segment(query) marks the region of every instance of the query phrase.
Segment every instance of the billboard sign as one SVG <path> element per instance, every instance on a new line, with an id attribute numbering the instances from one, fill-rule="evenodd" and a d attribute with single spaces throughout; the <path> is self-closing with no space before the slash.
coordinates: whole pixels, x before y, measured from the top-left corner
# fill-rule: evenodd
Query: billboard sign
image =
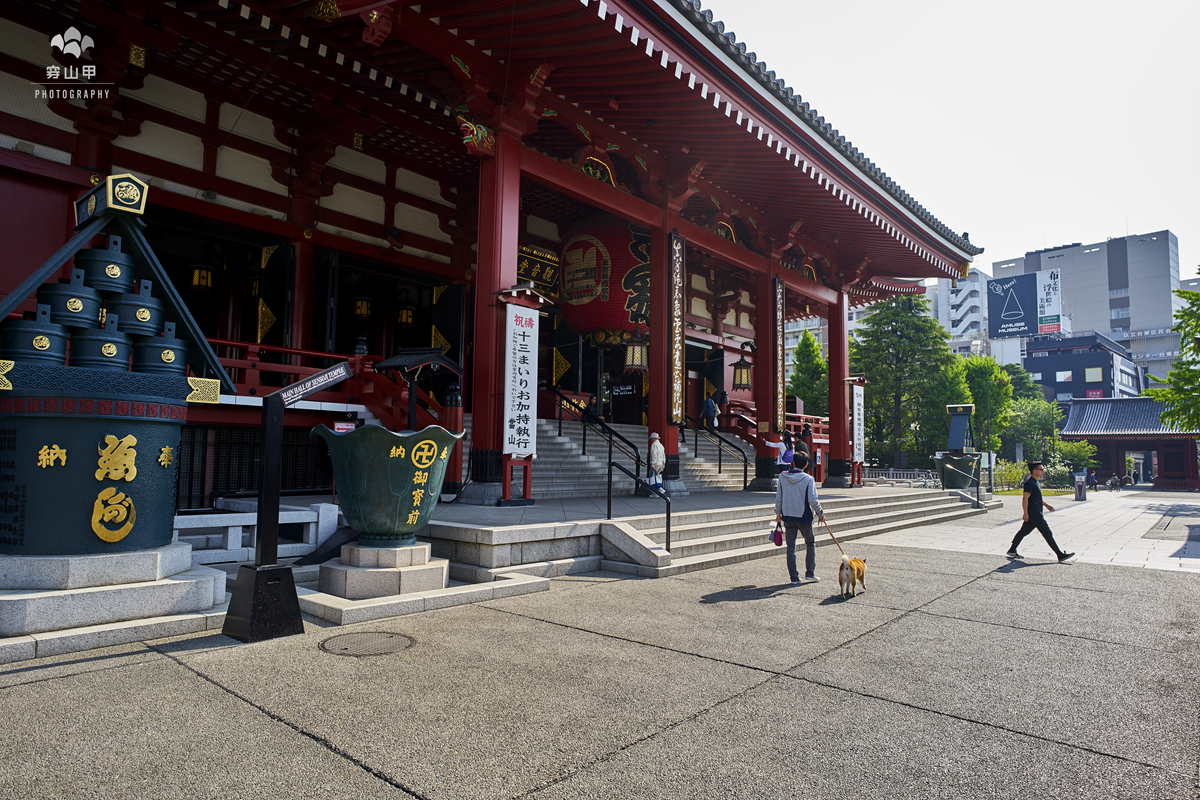
<path id="1" fill-rule="evenodd" d="M 1059 270 L 1055 269 L 1001 279 L 993 279 L 988 282 L 988 302 L 989 334 L 991 338 L 1000 339 L 1038 334 L 1059 332 L 1063 330 L 1060 289 L 1061 285 Z"/>

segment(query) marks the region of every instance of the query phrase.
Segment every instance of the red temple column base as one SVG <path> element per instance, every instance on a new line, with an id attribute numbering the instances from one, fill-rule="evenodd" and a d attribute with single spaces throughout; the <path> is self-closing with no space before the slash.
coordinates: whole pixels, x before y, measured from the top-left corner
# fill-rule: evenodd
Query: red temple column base
<path id="1" fill-rule="evenodd" d="M 835 458 L 830 457 L 827 461 L 826 468 L 826 476 L 821 488 L 852 488 L 852 466 L 853 462 L 849 459 Z"/>

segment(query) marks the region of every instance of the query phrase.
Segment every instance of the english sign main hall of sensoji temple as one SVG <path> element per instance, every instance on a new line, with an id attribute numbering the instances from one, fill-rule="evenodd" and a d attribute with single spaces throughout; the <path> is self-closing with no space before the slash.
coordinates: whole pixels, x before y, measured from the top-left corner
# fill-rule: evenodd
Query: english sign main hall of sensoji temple
<path id="1" fill-rule="evenodd" d="M 348 359 L 354 377 L 297 403 L 286 415 L 283 492 L 328 493 L 332 482 L 323 444 L 307 435 L 313 425 L 348 426 L 369 419 L 395 430 L 424 428 L 460 402 L 470 425 L 443 489 L 483 505 L 499 501 L 505 473 L 527 456 L 536 420 L 590 413 L 664 434 L 667 485 L 680 481 L 678 426 L 693 427 L 708 395 L 721 402 L 720 427 L 757 448 L 750 476 L 770 484 L 781 430 L 817 426 L 813 447 L 825 485 L 846 486 L 852 475 L 847 309 L 883 298 L 922 291 L 922 278 L 961 277 L 981 249 L 948 228 L 887 176 L 694 0 L 436 0 L 413 5 L 386 0 L 6 0 L 0 6 L 0 195 L 6 244 L 0 298 L 10 294 L 74 235 L 77 200 L 113 176 L 130 176 L 147 188 L 141 219 L 146 239 L 233 384 L 213 404 L 188 403 L 179 452 L 176 509 L 211 508 L 216 498 L 256 492 L 262 397 Z M 784 395 L 783 324 L 810 315 L 829 320 L 829 420 L 802 417 Z M 374 369 L 396 353 L 432 349 L 463 371 Z M 8 321 L 34 318 L 41 295 L 16 305 Z M 513 308 L 536 310 L 531 327 L 513 329 Z M 76 264 L 69 259 L 54 276 L 69 284 Z"/>

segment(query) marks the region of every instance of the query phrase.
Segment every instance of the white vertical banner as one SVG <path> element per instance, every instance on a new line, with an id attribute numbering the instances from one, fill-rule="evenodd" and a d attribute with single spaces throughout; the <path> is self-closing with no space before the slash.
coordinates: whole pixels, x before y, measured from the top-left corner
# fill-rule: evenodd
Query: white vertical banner
<path id="1" fill-rule="evenodd" d="M 862 464 L 865 460 L 865 431 L 864 386 L 856 384 L 852 386 L 853 424 L 853 460 Z"/>
<path id="2" fill-rule="evenodd" d="M 504 441 L 501 453 L 521 457 L 536 453 L 536 414 L 535 409 L 538 351 L 538 311 L 509 304 L 507 308 L 504 376 Z"/>

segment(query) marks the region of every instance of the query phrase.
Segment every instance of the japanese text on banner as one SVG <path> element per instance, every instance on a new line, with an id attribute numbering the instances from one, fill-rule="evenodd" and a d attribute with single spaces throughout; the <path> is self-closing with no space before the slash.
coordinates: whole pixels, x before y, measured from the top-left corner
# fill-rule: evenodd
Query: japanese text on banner
<path id="1" fill-rule="evenodd" d="M 507 311 L 505 359 L 503 453 L 523 457 L 536 452 L 536 411 L 535 407 L 538 359 L 538 312 L 509 304 Z"/>

